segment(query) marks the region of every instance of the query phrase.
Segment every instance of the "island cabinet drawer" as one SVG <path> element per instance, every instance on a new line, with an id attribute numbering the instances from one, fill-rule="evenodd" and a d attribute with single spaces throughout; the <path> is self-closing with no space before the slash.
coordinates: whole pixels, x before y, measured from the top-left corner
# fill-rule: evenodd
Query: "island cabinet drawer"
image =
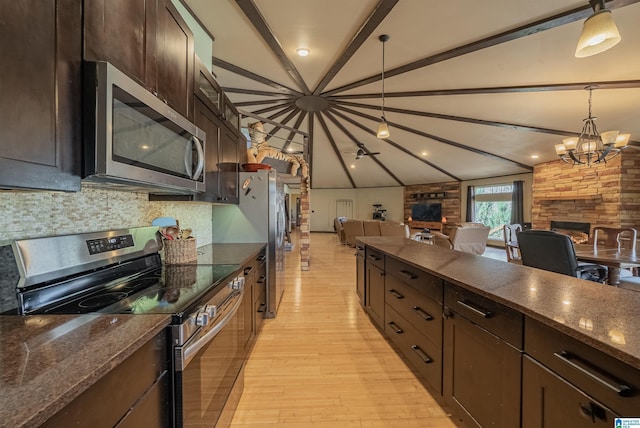
<path id="1" fill-rule="evenodd" d="M 427 296 L 441 303 L 443 302 L 443 280 L 437 277 L 396 259 L 387 256 L 386 265 L 386 274 L 391 275 L 414 288 L 422 294 Z"/>
<path id="2" fill-rule="evenodd" d="M 402 354 L 421 375 L 426 382 L 438 393 L 442 394 L 442 346 L 434 343 L 425 336 L 403 317 L 390 306 L 386 304 L 385 311 L 385 325 L 384 329 L 385 333 L 401 352 Z"/>
<path id="3" fill-rule="evenodd" d="M 367 246 L 365 249 L 365 260 L 369 263 L 371 263 L 384 270 L 384 264 L 385 260 L 384 255 L 382 252 Z"/>
<path id="4" fill-rule="evenodd" d="M 509 343 L 518 349 L 523 349 L 523 315 L 517 311 L 514 310 L 494 301 L 462 288 L 445 282 L 444 298 L 446 307 L 463 316 L 472 322 L 478 325 Z"/>
<path id="5" fill-rule="evenodd" d="M 640 370 L 631 366 L 568 335 L 552 328 L 540 322 L 527 317 L 525 321 L 525 353 L 533 358 L 585 393 L 622 416 L 637 416 L 640 412 Z"/>
<path id="6" fill-rule="evenodd" d="M 394 276 L 386 274 L 385 283 L 385 302 L 407 320 L 419 331 L 436 344 L 440 345 L 442 342 L 442 304 L 423 294 L 416 289 L 404 283 Z"/>

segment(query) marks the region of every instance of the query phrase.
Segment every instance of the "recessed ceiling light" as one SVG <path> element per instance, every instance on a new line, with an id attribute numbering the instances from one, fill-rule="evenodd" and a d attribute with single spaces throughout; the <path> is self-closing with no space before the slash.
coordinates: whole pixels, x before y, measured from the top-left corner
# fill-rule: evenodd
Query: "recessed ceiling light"
<path id="1" fill-rule="evenodd" d="M 309 49 L 305 48 L 300 48 L 296 51 L 298 55 L 304 57 L 308 55 L 309 55 L 310 51 Z"/>
<path id="2" fill-rule="evenodd" d="M 535 154 L 534 154 L 530 156 L 532 159 L 538 159 L 539 157 L 539 155 Z"/>
<path id="3" fill-rule="evenodd" d="M 425 157 L 427 156 L 427 152 L 422 152 L 422 156 L 426 156 Z"/>
<path id="4" fill-rule="evenodd" d="M 351 164 L 350 166 L 353 170 L 355 168 L 355 164 Z"/>

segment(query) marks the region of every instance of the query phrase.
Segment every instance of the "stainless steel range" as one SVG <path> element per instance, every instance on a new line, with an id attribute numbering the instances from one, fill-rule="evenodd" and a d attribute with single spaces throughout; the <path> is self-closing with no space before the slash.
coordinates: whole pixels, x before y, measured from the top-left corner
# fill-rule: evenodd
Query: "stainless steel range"
<path id="1" fill-rule="evenodd" d="M 13 308 L 8 308 L 5 301 L 1 312 L 5 314 L 76 314 L 93 313 L 116 314 L 167 314 L 171 316 L 170 327 L 172 368 L 173 426 L 214 426 L 241 371 L 244 359 L 242 335 L 243 321 L 239 310 L 244 294 L 244 278 L 239 265 L 228 264 L 184 265 L 163 265 L 160 255 L 162 241 L 156 227 L 139 228 L 21 240 L 16 241 L 12 244 L 17 272 L 17 299 Z"/>

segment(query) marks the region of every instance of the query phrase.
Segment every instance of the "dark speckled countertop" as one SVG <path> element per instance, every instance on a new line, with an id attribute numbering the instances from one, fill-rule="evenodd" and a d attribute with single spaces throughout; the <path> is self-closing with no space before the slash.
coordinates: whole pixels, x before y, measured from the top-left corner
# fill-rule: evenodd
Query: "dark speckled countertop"
<path id="1" fill-rule="evenodd" d="M 567 276 L 446 249 L 403 238 L 385 237 L 364 237 L 358 239 L 363 243 L 439 276 L 448 281 L 504 304 L 594 347 L 640 370 L 640 293 L 577 279 Z"/>
<path id="2" fill-rule="evenodd" d="M 169 324 L 171 315 L 117 315 L 90 314 L 86 315 L 31 315 L 27 316 L 11 315 L 0 316 L 0 336 L 2 340 L 0 356 L 0 426 L 15 427 L 33 427 L 41 424 L 132 354 Z M 265 244 L 213 244 L 198 248 L 198 264 L 227 264 L 240 265 L 256 256 Z"/>
<path id="3" fill-rule="evenodd" d="M 134 352 L 168 325 L 171 316 L 165 315 L 91 315 L 0 316 L 0 335 L 2 342 L 0 357 L 0 425 L 10 427 L 33 427 L 41 424 Z"/>
<path id="4" fill-rule="evenodd" d="M 216 243 L 203 246 L 197 249 L 198 258 L 197 263 L 200 264 L 242 264 L 251 258 L 257 255 L 260 250 L 267 244 L 263 243 L 228 243 L 220 244 Z"/>

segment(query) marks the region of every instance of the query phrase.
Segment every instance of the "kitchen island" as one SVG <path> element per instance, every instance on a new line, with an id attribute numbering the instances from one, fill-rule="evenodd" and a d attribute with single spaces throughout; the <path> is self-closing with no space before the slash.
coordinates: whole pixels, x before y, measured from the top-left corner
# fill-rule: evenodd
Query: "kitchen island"
<path id="1" fill-rule="evenodd" d="M 456 421 L 463 426 L 552 426 L 563 413 L 571 426 L 582 426 L 581 415 L 606 426 L 612 426 L 612 418 L 619 416 L 637 417 L 640 413 L 640 336 L 639 321 L 640 293 L 603 285 L 549 272 L 437 247 L 403 238 L 383 237 L 362 237 L 359 242 L 365 246 L 365 265 L 366 285 L 363 306 L 374 322 L 434 394 L 453 409 Z"/>

